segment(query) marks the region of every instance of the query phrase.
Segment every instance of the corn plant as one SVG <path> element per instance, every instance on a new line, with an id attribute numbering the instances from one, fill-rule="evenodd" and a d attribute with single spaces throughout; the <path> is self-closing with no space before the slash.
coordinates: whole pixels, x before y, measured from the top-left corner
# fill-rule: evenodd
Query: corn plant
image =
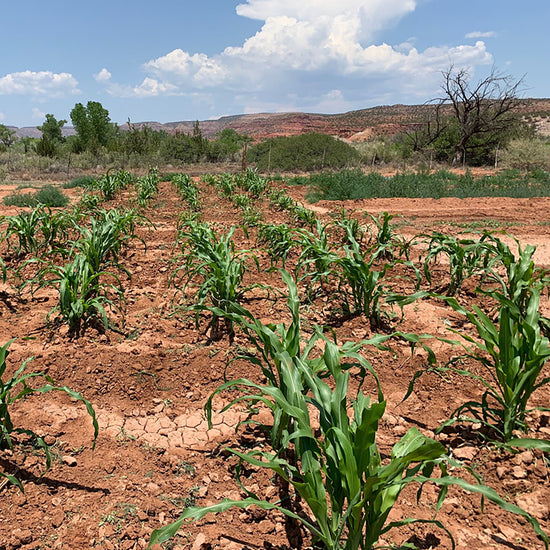
<path id="1" fill-rule="evenodd" d="M 315 232 L 304 229 L 296 230 L 296 244 L 302 248 L 296 267 L 295 274 L 303 273 L 300 280 L 308 279 L 307 293 L 311 300 L 319 290 L 322 291 L 324 286 L 327 282 L 330 275 L 334 273 L 334 265 L 339 258 L 338 254 L 334 251 L 334 247 L 330 242 L 327 226 L 317 221 L 315 227 Z M 318 283 L 320 288 L 315 288 Z"/>
<path id="2" fill-rule="evenodd" d="M 317 343 L 326 339 L 320 330 L 316 330 L 302 347 L 301 342 L 301 332 L 300 305 L 297 286 L 290 274 L 282 269 L 282 277 L 288 288 L 287 305 L 292 317 L 290 324 L 264 325 L 243 306 L 237 306 L 233 312 L 224 312 L 215 308 L 210 308 L 213 313 L 228 318 L 243 330 L 256 351 L 252 353 L 240 353 L 237 358 L 246 360 L 260 369 L 271 387 L 276 388 L 287 397 L 296 391 L 296 387 L 292 381 L 295 373 L 299 371 L 295 364 L 307 363 L 314 372 L 327 370 L 321 358 L 315 355 Z M 286 440 L 292 432 L 292 421 L 286 411 L 273 407 L 273 425 L 269 430 L 274 448 L 282 449 Z M 350 342 L 343 345 L 338 351 L 340 360 L 345 359 L 360 367 L 362 372 L 372 372 L 378 385 L 378 379 L 369 362 L 358 353 L 360 346 Z M 205 407 L 208 420 L 211 416 L 213 399 L 217 394 L 238 387 L 246 392 L 249 382 L 241 380 L 226 382 L 210 396 Z M 253 392 L 230 403 L 224 410 L 243 401 L 253 404 L 260 401 L 271 408 L 271 404 L 259 399 L 257 394 Z M 381 349 L 388 349 L 382 344 L 391 337 L 380 335 L 367 342 Z M 343 368 L 349 368 L 352 363 L 345 363 Z"/>
<path id="3" fill-rule="evenodd" d="M 294 202 L 289 211 L 291 217 L 294 222 L 302 226 L 314 227 L 317 222 L 315 212 L 309 209 L 298 203 Z"/>
<path id="4" fill-rule="evenodd" d="M 540 300 L 540 291 L 531 287 L 524 303 L 519 305 L 508 299 L 501 297 L 498 323 L 494 323 L 479 307 L 473 305 L 473 311 L 467 310 L 453 298 L 446 298 L 446 302 L 456 311 L 464 315 L 476 330 L 476 335 L 472 336 L 463 332 L 458 333 L 468 345 L 455 341 L 451 343 L 463 345 L 466 349 L 466 356 L 480 364 L 483 368 L 482 374 L 475 374 L 469 370 L 452 367 L 439 368 L 443 371 L 452 370 L 476 380 L 482 384 L 484 391 L 479 401 L 472 400 L 458 407 L 447 424 L 463 421 L 481 422 L 501 440 L 510 443 L 516 431 L 527 431 L 525 420 L 529 400 L 534 391 L 550 382 L 550 377 L 540 379 L 541 370 L 550 356 L 549 339 L 541 334 L 539 306 Z M 521 305 L 526 305 L 523 312 Z"/>
<path id="5" fill-rule="evenodd" d="M 262 223 L 263 219 L 263 214 L 261 210 L 252 205 L 246 206 L 241 208 L 241 216 L 242 224 L 244 228 L 255 227 Z"/>
<path id="6" fill-rule="evenodd" d="M 107 201 L 111 200 L 115 197 L 116 193 L 131 183 L 132 179 L 132 174 L 121 169 L 120 171 L 113 173 L 109 171 L 95 182 L 94 188 L 99 190 L 102 195 L 103 200 Z"/>
<path id="7" fill-rule="evenodd" d="M 535 266 L 533 259 L 536 247 L 528 244 L 522 248 L 518 240 L 512 236 L 517 246 L 517 257 L 506 243 L 499 239 L 492 233 L 486 233 L 487 240 L 485 244 L 487 249 L 493 256 L 492 268 L 486 274 L 488 281 L 493 281 L 498 283 L 500 291 L 484 290 L 484 294 L 491 295 L 500 301 L 501 297 L 512 301 L 525 315 L 531 290 L 535 288 L 541 291 L 550 284 L 550 278 L 547 271 Z M 504 274 L 500 273 L 498 268 L 499 264 L 503 266 Z M 541 318 L 542 322 L 547 325 L 549 320 Z"/>
<path id="8" fill-rule="evenodd" d="M 496 258 L 484 242 L 484 236 L 481 240 L 469 239 L 463 239 L 435 232 L 428 238 L 428 246 L 426 255 L 423 261 L 423 269 L 427 282 L 432 283 L 431 273 L 433 262 L 443 255 L 447 257 L 449 264 L 450 283 L 445 293 L 449 296 L 454 296 L 460 289 L 466 279 L 477 274 L 487 274 Z"/>
<path id="9" fill-rule="evenodd" d="M 2 239 L 6 241 L 8 248 L 8 252 L 14 251 L 15 255 L 32 254 L 36 254 L 40 246 L 40 241 L 38 237 L 40 225 L 43 214 L 43 209 L 39 207 L 33 209 L 29 212 L 22 212 L 14 216 L 7 216 L 2 218 L 2 222 L 7 225 L 2 235 Z"/>
<path id="10" fill-rule="evenodd" d="M 108 267 L 115 267 L 130 277 L 129 271 L 122 264 L 119 259 L 120 253 L 123 246 L 133 239 L 138 239 L 145 245 L 144 241 L 135 232 L 137 223 L 145 222 L 150 223 L 146 218 L 134 210 L 125 210 L 114 209 L 110 210 L 97 211 L 96 216 L 90 218 L 90 227 L 84 227 L 80 228 L 81 236 L 74 244 L 74 249 L 85 256 L 92 270 L 99 272 Z"/>
<path id="11" fill-rule="evenodd" d="M 189 175 L 185 174 L 177 174 L 172 177 L 172 182 L 175 186 L 178 192 L 187 203 L 190 209 L 194 212 L 199 212 L 202 208 L 200 196 L 200 191 L 197 185 L 193 181 Z"/>
<path id="12" fill-rule="evenodd" d="M 294 232 L 288 225 L 284 224 L 267 223 L 259 226 L 258 233 L 258 244 L 267 247 L 267 251 L 271 262 L 271 268 L 280 260 L 282 261 L 282 267 L 285 267 L 287 255 L 295 244 L 295 236 Z"/>
<path id="13" fill-rule="evenodd" d="M 192 507 L 185 510 L 177 521 L 152 532 L 150 546 L 164 542 L 176 534 L 186 520 L 199 519 L 210 513 L 220 513 L 232 507 L 245 508 L 256 506 L 265 510 L 276 510 L 301 523 L 311 534 L 314 547 L 327 550 L 372 550 L 383 535 L 395 528 L 417 522 L 436 524 L 450 534 L 438 520 L 418 520 L 411 518 L 388 522 L 388 517 L 402 490 L 411 483 L 419 483 L 418 499 L 425 484 L 431 482 L 440 487 L 436 508 L 442 505 L 449 486 L 457 485 L 465 490 L 478 493 L 509 511 L 520 514 L 529 520 L 547 548 L 548 540 L 537 521 L 516 506 L 509 504 L 488 487 L 468 483 L 461 478 L 449 475 L 449 465 L 455 467 L 460 465 L 447 458 L 445 449 L 440 443 L 421 434 L 416 428 L 412 428 L 394 445 L 389 459 L 383 461 L 376 443 L 378 424 L 384 413 L 386 403 L 378 387 L 378 401 L 373 403 L 360 389 L 351 404 L 348 396 L 350 372 L 342 363 L 342 353 L 335 344 L 327 341 L 321 358 L 311 362 L 292 345 L 276 353 L 280 360 L 281 382 L 277 387 L 270 383 L 265 386 L 243 379 L 224 385 L 225 389 L 238 386 L 246 392 L 242 399 L 267 406 L 272 412 L 275 426 L 278 418 L 286 418 L 285 428 L 279 441 L 272 443 L 274 451 L 254 450 L 248 452 L 228 449 L 243 462 L 258 468 L 267 468 L 291 486 L 308 508 L 308 512 L 297 514 L 288 505 L 288 498 L 280 503 L 267 502 L 248 492 L 249 497 L 242 500 L 223 499 L 220 503 L 202 508 Z M 311 409 L 318 411 L 319 430 L 312 428 Z M 291 448 L 293 460 L 280 450 Z M 270 337 L 276 346 L 284 343 Z M 440 477 L 432 476 L 438 469 Z M 292 334 L 291 343 L 297 338 Z"/>
<path id="14" fill-rule="evenodd" d="M 404 256 L 408 261 L 408 244 L 404 238 L 394 232 L 393 227 L 390 222 L 395 217 L 387 212 L 383 212 L 379 216 L 369 215 L 377 231 L 369 243 L 369 250 L 374 258 L 391 261 L 400 256 Z M 396 255 L 396 248 L 398 253 Z"/>
<path id="15" fill-rule="evenodd" d="M 343 234 L 341 240 L 342 244 L 348 243 L 348 236 L 351 235 L 355 241 L 361 244 L 365 236 L 365 230 L 360 224 L 358 219 L 352 216 L 343 208 L 337 212 L 334 223 L 335 227 L 341 230 Z"/>
<path id="16" fill-rule="evenodd" d="M 158 194 L 158 189 L 159 179 L 157 169 L 151 169 L 147 175 L 139 178 L 136 183 L 137 187 L 137 202 L 140 207 L 146 207 L 150 200 Z"/>
<path id="17" fill-rule="evenodd" d="M 242 300 L 245 293 L 252 288 L 259 285 L 243 285 L 243 279 L 247 269 L 246 262 L 252 260 L 260 269 L 256 256 L 249 251 L 244 250 L 236 251 L 232 237 L 236 227 L 231 228 L 227 234 L 218 236 L 209 225 L 204 223 L 190 223 L 181 233 L 184 241 L 182 257 L 185 263 L 176 269 L 171 279 L 173 283 L 185 292 L 189 285 L 199 279 L 200 285 L 195 298 L 196 324 L 199 325 L 200 312 L 209 307 L 217 308 L 221 311 L 228 313 L 233 311 Z M 215 340 L 221 337 L 219 322 L 220 316 L 214 313 L 209 324 L 211 331 L 211 338 Z M 226 317 L 225 326 L 231 340 L 234 334 L 232 321 Z"/>
<path id="18" fill-rule="evenodd" d="M 85 326 L 96 319 L 100 319 L 105 329 L 109 328 L 109 322 L 105 307 L 120 308 L 117 304 L 123 302 L 124 296 L 121 283 L 116 274 L 95 270 L 84 255 L 77 255 L 69 263 L 63 266 L 50 265 L 39 272 L 40 287 L 53 286 L 58 290 L 59 295 L 58 304 L 48 313 L 48 320 L 53 313 L 58 314 L 62 321 L 68 324 L 70 333 L 76 335 L 80 334 Z M 103 281 L 105 277 L 115 282 L 107 283 Z M 116 301 L 111 298 L 112 294 L 116 297 Z"/>
<path id="19" fill-rule="evenodd" d="M 6 360 L 9 354 L 9 346 L 13 340 L 0 347 L 0 449 L 14 449 L 13 435 L 17 434 L 29 437 L 44 451 L 46 459 L 46 467 L 49 468 L 51 463 L 51 457 L 48 446 L 42 437 L 29 429 L 14 426 L 9 411 L 16 402 L 24 400 L 28 395 L 37 393 L 42 394 L 52 391 L 60 391 L 66 393 L 74 400 L 84 403 L 88 413 L 91 417 L 94 430 L 94 446 L 98 431 L 98 424 L 93 407 L 81 394 L 72 390 L 65 386 L 56 386 L 54 381 L 47 375 L 43 373 L 24 373 L 30 359 L 23 362 L 9 380 L 4 377 L 6 369 Z M 18 479 L 13 475 L 0 471 L 0 476 L 6 478 L 23 491 L 23 487 Z M 39 387 L 29 386 L 30 380 L 43 379 L 46 383 Z"/>
<path id="20" fill-rule="evenodd" d="M 238 186 L 245 191 L 249 192 L 253 197 L 258 198 L 265 192 L 268 186 L 268 181 L 257 173 L 255 170 L 249 168 L 235 176 L 235 181 Z"/>
<path id="21" fill-rule="evenodd" d="M 387 272 L 394 265 L 386 263 L 379 270 L 375 266 L 376 255 L 369 258 L 361 249 L 359 243 L 349 234 L 348 239 L 350 244 L 344 247 L 344 256 L 337 259 L 334 263 L 338 267 L 339 281 L 338 294 L 343 298 L 344 314 L 365 314 L 373 330 L 379 327 L 382 321 L 383 313 L 381 306 L 381 302 L 387 291 L 384 279 Z"/>
<path id="22" fill-rule="evenodd" d="M 16 255 L 29 255 L 38 256 L 51 252 L 64 252 L 69 235 L 69 230 L 74 224 L 74 217 L 66 211 L 52 212 L 50 208 L 43 205 L 38 205 L 29 212 L 22 212 L 18 215 L 4 217 L 1 221 L 7 225 L 2 234 L 2 239 L 6 240 L 9 251 L 13 250 Z"/>
<path id="23" fill-rule="evenodd" d="M 272 189 L 269 194 L 269 203 L 271 206 L 276 207 L 281 210 L 286 210 L 290 211 L 295 204 L 293 199 L 284 191 L 276 189 Z"/>

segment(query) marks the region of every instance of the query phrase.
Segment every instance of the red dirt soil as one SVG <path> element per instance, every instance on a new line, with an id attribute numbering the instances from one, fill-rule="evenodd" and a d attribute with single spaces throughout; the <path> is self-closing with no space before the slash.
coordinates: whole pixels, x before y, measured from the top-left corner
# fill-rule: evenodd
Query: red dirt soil
<path id="1" fill-rule="evenodd" d="M 237 461 L 223 448 L 242 445 L 266 447 L 266 438 L 246 430 L 234 431 L 240 416 L 233 412 L 214 416 L 214 427 L 209 430 L 202 410 L 208 395 L 223 382 L 226 363 L 238 346 L 247 346 L 247 340 L 239 332 L 232 346 L 227 338 L 211 343 L 205 333 L 208 315 L 201 316 L 200 329 L 196 331 L 192 314 L 174 310 L 174 290 L 168 283 L 173 272 L 178 219 L 184 208 L 171 183 L 161 183 L 159 196 L 145 213 L 156 226 L 138 229 L 148 248 L 135 241 L 123 258 L 133 277 L 125 283 L 127 301 L 124 334 L 88 329 L 80 338 L 70 338 L 65 327 L 53 330 L 46 323 L 47 314 L 57 302 L 53 290 L 40 290 L 34 297 L 18 295 L 9 282 L 0 287 L 0 344 L 14 338 L 8 360 L 8 375 L 14 372 L 26 358 L 34 357 L 26 371 L 47 373 L 58 383 L 80 392 L 94 405 L 101 429 L 93 450 L 91 422 L 82 405 L 61 394 L 34 395 L 13 406 L 13 424 L 40 432 L 52 446 L 53 466 L 44 473 L 44 455 L 23 449 L 22 444 L 0 454 L 0 468 L 22 479 L 24 494 L 8 482 L 0 491 L 0 550 L 61 548 L 71 550 L 96 548 L 129 550 L 145 548 L 152 530 L 176 519 L 185 504 L 208 505 L 224 498 L 245 497 L 234 476 Z M 321 202 L 311 206 L 323 220 L 344 206 L 367 224 L 366 213 L 391 212 L 399 232 L 407 237 L 434 230 L 456 234 L 484 225 L 503 227 L 523 243 L 537 244 L 536 262 L 542 266 L 550 266 L 550 199 L 396 199 L 364 200 L 351 203 Z M 421 352 L 411 359 L 408 347 L 397 345 L 392 353 L 364 350 L 378 373 L 389 406 L 377 438 L 383 455 L 412 426 L 433 437 L 435 428 L 461 403 L 481 395 L 479 384 L 456 375 L 422 377 L 410 399 L 401 403 L 414 372 L 427 363 Z M 540 452 L 510 453 L 472 441 L 467 431 L 451 430 L 436 437 L 508 501 L 519 504 L 538 519 L 544 531 L 550 534 L 550 490 L 546 461 Z M 162 547 L 204 549 L 308 548 L 308 533 L 288 533 L 282 514 L 234 510 L 184 525 L 178 536 Z M 437 517 L 454 536 L 457 549 L 492 549 L 537 550 L 543 547 L 526 521 L 487 502 L 482 513 L 479 498 L 453 487 Z M 425 300 L 408 307 L 398 330 L 448 337 L 447 326 L 459 327 L 459 316 L 436 300 Z M 427 523 L 391 531 L 385 540 L 397 545 L 409 539 L 422 548 L 447 549 L 452 547 L 444 531 Z M 431 519 L 435 510 L 435 490 L 427 488 L 417 504 L 415 486 L 404 491 L 389 518 L 413 517 Z M 205 219 L 221 230 L 240 222 L 237 209 L 202 183 Z M 250 293 L 246 305 L 264 322 L 289 322 L 284 298 L 274 300 L 258 289 Z M 372 336 L 366 318 L 356 317 L 333 326 L 339 342 Z M 277 491 L 269 474 L 251 469 L 243 484 L 260 496 L 275 501 Z M 313 324 L 326 322 L 333 313 L 331 303 L 324 300 L 304 309 L 304 332 L 311 334 Z M 285 290 L 278 274 L 268 273 L 269 259 L 260 251 L 261 271 L 250 270 L 249 281 L 267 283 Z M 550 414 L 538 413 L 529 416 L 533 437 L 550 438 Z M 230 378 L 244 376 L 260 381 L 262 376 L 246 363 L 234 362 L 225 374 Z M 255 231 L 246 236 L 240 229 L 235 232 L 236 248 L 255 248 Z M 530 406 L 549 406 L 550 386 L 535 392 Z M 289 222 L 286 214 L 270 209 L 266 201 L 263 207 L 266 221 Z M 443 286 L 447 277 L 444 264 L 434 270 L 434 277 Z M 296 200 L 303 200 L 305 189 L 284 187 Z M 129 190 L 112 204 L 129 205 L 133 195 Z M 462 300 L 465 304 L 476 299 L 467 285 Z M 441 361 L 454 351 L 440 345 Z M 18 209 L 2 207 L 0 214 L 14 214 Z M 218 412 L 224 403 L 221 398 L 214 402 Z"/>

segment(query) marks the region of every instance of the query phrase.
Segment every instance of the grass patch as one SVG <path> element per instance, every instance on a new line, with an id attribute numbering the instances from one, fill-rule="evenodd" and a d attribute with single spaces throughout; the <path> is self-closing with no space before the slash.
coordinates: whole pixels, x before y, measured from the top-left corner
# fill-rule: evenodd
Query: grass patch
<path id="1" fill-rule="evenodd" d="M 293 178 L 289 183 L 309 186 L 307 198 L 311 203 L 320 200 L 347 200 L 375 198 L 432 198 L 455 197 L 459 198 L 480 197 L 499 197 L 528 198 L 550 195 L 550 173 L 540 170 L 523 173 L 516 170 L 509 170 L 498 174 L 474 178 L 471 173 L 455 174 L 444 169 L 431 174 L 423 172 L 403 172 L 390 177 L 385 177 L 376 172 L 364 173 L 360 170 L 344 170 L 340 172 L 315 174 L 307 177 Z"/>
<path id="2" fill-rule="evenodd" d="M 65 189 L 73 189 L 77 187 L 84 188 L 89 188 L 93 186 L 96 181 L 96 177 L 89 175 L 81 176 L 74 179 L 68 182 L 63 183 L 62 188 Z"/>

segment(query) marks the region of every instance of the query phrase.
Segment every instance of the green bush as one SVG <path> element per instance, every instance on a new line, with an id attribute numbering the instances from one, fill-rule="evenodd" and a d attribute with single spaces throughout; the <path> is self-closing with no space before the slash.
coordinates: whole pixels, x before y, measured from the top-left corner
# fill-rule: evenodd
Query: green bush
<path id="1" fill-rule="evenodd" d="M 248 156 L 249 161 L 255 163 L 258 169 L 262 171 L 284 171 L 301 170 L 305 171 L 329 169 L 341 169 L 347 166 L 358 164 L 360 155 L 355 148 L 340 140 L 328 135 L 317 133 L 310 133 L 297 136 L 271 138 L 250 148 Z"/>
<path id="2" fill-rule="evenodd" d="M 50 185 L 48 185 L 41 188 L 34 196 L 37 203 L 52 207 L 62 207 L 67 205 L 69 201 L 68 197 L 57 187 Z"/>
<path id="3" fill-rule="evenodd" d="M 36 205 L 36 202 L 34 198 L 34 194 L 30 193 L 14 193 L 4 197 L 3 200 L 4 205 L 8 206 L 27 207 L 31 207 Z"/>
<path id="4" fill-rule="evenodd" d="M 513 139 L 502 152 L 500 156 L 500 160 L 505 167 L 515 169 L 526 170 L 541 169 L 550 170 L 550 144 L 538 139 L 524 139 Z"/>
<path id="5" fill-rule="evenodd" d="M 58 188 L 48 184 L 35 193 L 15 193 L 4 197 L 3 202 L 6 206 L 31 207 L 34 207 L 39 204 L 51 207 L 62 207 L 67 205 L 69 201 L 68 197 Z"/>

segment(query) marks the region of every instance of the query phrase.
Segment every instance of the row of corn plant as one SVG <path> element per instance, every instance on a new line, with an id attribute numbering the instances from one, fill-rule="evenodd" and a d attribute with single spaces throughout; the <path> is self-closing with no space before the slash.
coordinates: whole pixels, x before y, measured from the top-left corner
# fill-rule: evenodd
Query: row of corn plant
<path id="1" fill-rule="evenodd" d="M 201 212 L 202 206 L 199 187 L 194 183 L 191 177 L 187 174 L 175 174 L 171 180 L 177 191 L 180 194 L 187 204 L 191 211 L 196 212 Z"/>
<path id="2" fill-rule="evenodd" d="M 150 201 L 158 194 L 159 178 L 157 170 L 152 168 L 147 175 L 138 178 L 136 182 L 137 202 L 138 205 L 143 208 L 147 206 Z"/>
<path id="3" fill-rule="evenodd" d="M 29 286 L 33 294 L 39 288 L 54 287 L 59 293 L 58 302 L 48 316 L 49 320 L 54 313 L 63 322 L 68 324 L 71 333 L 78 334 L 88 322 L 92 322 L 97 318 L 101 320 L 106 329 L 109 325 L 106 308 L 121 310 L 124 299 L 122 276 L 130 278 L 130 273 L 121 260 L 121 251 L 131 240 L 138 239 L 143 243 L 135 231 L 138 223 L 144 223 L 148 221 L 135 210 L 113 210 L 99 210 L 87 220 L 80 218 L 83 225 L 74 225 L 72 234 L 73 240 L 72 245 L 64 250 L 62 256 L 64 262 L 60 264 L 55 257 L 36 257 L 27 261 L 24 266 L 36 265 L 36 272 L 24 280 L 21 290 Z"/>
<path id="4" fill-rule="evenodd" d="M 74 226 L 74 218 L 69 211 L 62 210 L 55 213 L 48 207 L 40 205 L 28 211 L 23 211 L 16 215 L 1 217 L 0 224 L 4 227 L 0 235 L 0 241 L 7 242 L 7 253 L 19 257 L 26 255 L 40 256 L 65 246 L 69 238 L 69 229 Z"/>
<path id="5" fill-rule="evenodd" d="M 243 280 L 249 263 L 253 262 L 259 268 L 257 257 L 249 250 L 236 250 L 232 237 L 236 228 L 232 227 L 226 234 L 217 234 L 207 223 L 190 221 L 179 231 L 182 242 L 182 253 L 175 260 L 183 262 L 175 270 L 171 278 L 171 283 L 184 294 L 191 285 L 200 284 L 193 299 L 193 307 L 196 311 L 196 323 L 198 328 L 200 312 L 207 307 L 214 307 L 229 314 L 242 300 L 246 292 L 257 285 L 244 285 Z M 215 340 L 221 338 L 220 315 L 214 314 L 209 324 L 211 338 Z M 225 327 L 232 340 L 234 332 L 231 319 L 225 317 Z"/>
<path id="6" fill-rule="evenodd" d="M 419 484 L 418 499 L 427 483 L 434 483 L 439 489 L 435 507 L 440 509 L 450 486 L 455 485 L 467 491 L 477 493 L 508 511 L 519 514 L 528 520 L 548 549 L 548 538 L 533 517 L 500 497 L 495 491 L 479 483 L 471 483 L 455 475 L 461 464 L 449 458 L 443 445 L 412 428 L 394 445 L 388 458 L 383 460 L 376 442 L 378 427 L 386 405 L 376 374 L 369 363 L 358 351 L 361 345 L 348 343 L 344 349 L 324 338 L 319 329 L 303 348 L 300 339 L 298 291 L 289 274 L 282 275 L 289 288 L 288 304 L 292 314 L 292 322 L 288 328 L 283 325 L 263 325 L 243 308 L 227 315 L 243 327 L 259 353 L 250 357 L 253 363 L 260 367 L 267 381 L 265 386 L 246 379 L 225 382 L 209 399 L 206 406 L 207 414 L 211 414 L 213 397 L 222 391 L 240 389 L 242 394 L 224 408 L 245 402 L 254 410 L 265 406 L 271 413 L 272 425 L 263 427 L 271 437 L 272 451 L 255 449 L 247 452 L 229 449 L 243 463 L 269 470 L 293 489 L 307 507 L 299 513 L 290 503 L 292 495 L 279 502 L 268 502 L 247 491 L 248 497 L 242 500 L 223 499 L 220 503 L 201 508 L 187 508 L 176 521 L 152 532 L 150 546 L 166 541 L 177 533 L 186 520 L 199 519 L 210 513 L 220 513 L 232 507 L 245 508 L 256 506 L 265 510 L 276 510 L 301 523 L 311 533 L 313 547 L 329 550 L 371 550 L 392 529 L 418 522 L 435 524 L 452 536 L 437 519 L 419 520 L 412 518 L 388 521 L 389 515 L 403 489 L 412 483 Z M 376 382 L 374 401 L 361 389 L 369 372 Z M 350 399 L 349 385 L 352 369 L 361 382 L 354 399 Z M 360 344 L 382 346 L 389 337 L 376 337 Z M 325 343 L 321 355 L 311 353 L 320 343 Z M 318 428 L 314 425 L 312 413 L 318 418 Z"/>
<path id="7" fill-rule="evenodd" d="M 120 170 L 114 173 L 109 171 L 94 182 L 91 186 L 92 189 L 99 191 L 104 201 L 111 201 L 119 191 L 125 188 L 134 181 L 134 176 L 130 173 L 124 170 Z"/>

